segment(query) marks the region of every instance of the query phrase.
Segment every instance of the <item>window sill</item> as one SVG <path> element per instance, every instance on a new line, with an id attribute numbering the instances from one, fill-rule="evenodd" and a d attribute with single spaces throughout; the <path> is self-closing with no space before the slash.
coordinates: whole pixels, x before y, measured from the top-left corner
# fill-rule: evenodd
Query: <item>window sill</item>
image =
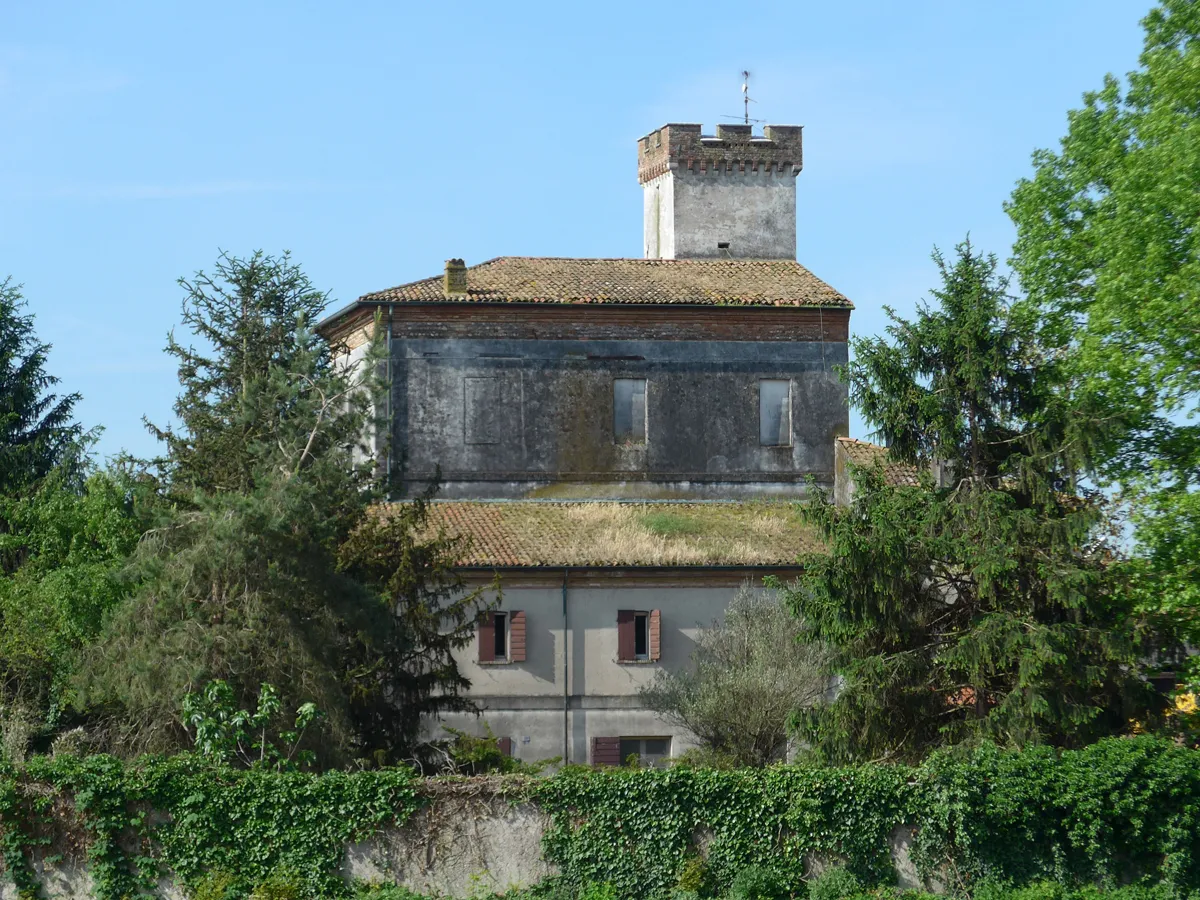
<path id="1" fill-rule="evenodd" d="M 517 662 L 507 659 L 499 659 L 495 660 L 483 661 L 484 660 L 477 661 L 480 666 L 498 666 L 515 665 Z"/>
<path id="2" fill-rule="evenodd" d="M 660 660 L 655 660 L 646 658 L 648 659 L 636 659 L 632 660 L 614 659 L 614 662 L 619 665 L 640 666 L 659 664 Z"/>

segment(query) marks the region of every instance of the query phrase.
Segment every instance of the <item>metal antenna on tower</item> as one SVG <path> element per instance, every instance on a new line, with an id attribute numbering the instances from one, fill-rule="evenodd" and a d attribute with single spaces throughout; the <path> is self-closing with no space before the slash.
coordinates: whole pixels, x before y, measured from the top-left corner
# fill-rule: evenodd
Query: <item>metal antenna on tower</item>
<path id="1" fill-rule="evenodd" d="M 742 79 L 741 91 L 743 96 L 743 103 L 744 111 L 742 116 L 726 115 L 722 115 L 721 118 L 734 119 L 742 119 L 745 125 L 749 125 L 753 123 L 759 123 L 765 120 L 751 118 L 749 114 L 749 104 L 758 102 L 749 96 L 749 86 L 750 72 L 746 70 L 741 71 Z"/>

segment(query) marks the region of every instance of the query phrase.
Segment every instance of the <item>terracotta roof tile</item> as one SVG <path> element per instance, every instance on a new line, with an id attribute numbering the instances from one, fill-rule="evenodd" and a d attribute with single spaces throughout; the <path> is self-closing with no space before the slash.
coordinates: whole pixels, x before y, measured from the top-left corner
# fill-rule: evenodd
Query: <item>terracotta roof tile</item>
<path id="1" fill-rule="evenodd" d="M 859 467 L 869 467 L 878 464 L 883 465 L 885 480 L 887 484 L 916 486 L 919 484 L 918 469 L 915 465 L 893 461 L 889 457 L 886 447 L 846 437 L 838 438 L 838 444 L 850 462 Z"/>
<path id="2" fill-rule="evenodd" d="M 437 501 L 430 505 L 432 525 L 468 539 L 461 565 L 508 567 L 548 567 L 568 565 L 622 566 L 793 565 L 800 554 L 819 548 L 812 530 L 801 522 L 795 504 L 783 502 L 691 503 L 501 501 Z"/>
<path id="3" fill-rule="evenodd" d="M 358 301 L 396 303 L 420 301 L 545 303 L 558 304 L 683 304 L 753 306 L 811 306 L 847 308 L 854 306 L 848 299 L 795 261 L 730 259 L 718 260 L 592 259 L 523 257 L 500 257 L 466 268 L 467 294 L 446 296 L 441 275 L 362 296 Z"/>

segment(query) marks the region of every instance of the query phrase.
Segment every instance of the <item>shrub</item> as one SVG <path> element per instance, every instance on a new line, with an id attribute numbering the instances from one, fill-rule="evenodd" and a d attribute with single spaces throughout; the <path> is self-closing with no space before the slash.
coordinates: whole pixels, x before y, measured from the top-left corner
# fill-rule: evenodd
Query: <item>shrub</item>
<path id="1" fill-rule="evenodd" d="M 862 892 L 863 886 L 857 877 L 844 866 L 837 866 L 826 871 L 811 881 L 808 886 L 809 900 L 844 900 Z"/>
<path id="2" fill-rule="evenodd" d="M 710 885 L 710 880 L 707 862 L 700 855 L 692 855 L 685 858 L 680 868 L 677 883 L 677 891 L 699 895 L 706 892 Z"/>
<path id="3" fill-rule="evenodd" d="M 783 882 L 779 874 L 763 866 L 750 866 L 741 870 L 734 878 L 729 893 L 729 900 L 785 900 L 791 893 Z"/>

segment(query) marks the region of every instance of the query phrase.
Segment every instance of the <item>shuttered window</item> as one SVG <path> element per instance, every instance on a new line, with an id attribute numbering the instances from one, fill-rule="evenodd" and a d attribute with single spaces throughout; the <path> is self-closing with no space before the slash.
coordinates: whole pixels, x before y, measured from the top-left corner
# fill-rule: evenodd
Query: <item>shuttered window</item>
<path id="1" fill-rule="evenodd" d="M 661 658 L 661 616 L 660 611 L 617 610 L 617 660 L 621 662 L 656 661 Z"/>
<path id="2" fill-rule="evenodd" d="M 526 616 L 524 611 L 511 611 L 509 619 L 509 630 L 508 659 L 512 662 L 524 662 L 526 658 Z"/>
<path id="3" fill-rule="evenodd" d="M 513 741 L 511 737 L 500 737 L 497 742 L 500 751 L 504 756 L 509 757 L 513 756 Z"/>
<path id="4" fill-rule="evenodd" d="M 593 766 L 619 766 L 623 762 L 620 755 L 621 745 L 621 737 L 592 737 L 591 760 Z"/>
<path id="5" fill-rule="evenodd" d="M 478 658 L 480 662 L 490 662 L 495 661 L 495 634 L 496 630 L 494 613 L 487 613 L 479 624 L 477 630 L 478 652 Z"/>

